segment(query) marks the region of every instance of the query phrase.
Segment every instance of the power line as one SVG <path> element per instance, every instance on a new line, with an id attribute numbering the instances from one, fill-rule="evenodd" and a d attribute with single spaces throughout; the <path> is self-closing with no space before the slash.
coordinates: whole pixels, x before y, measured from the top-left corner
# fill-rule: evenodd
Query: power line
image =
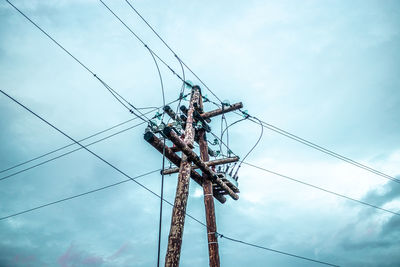
<path id="1" fill-rule="evenodd" d="M 57 152 L 69 147 L 75 145 L 75 143 L 70 143 L 66 145 L 53 150 L 36 157 L 33 158 L 17 164 L 7 168 L 0 171 L 0 173 L 6 172 L 31 162 L 39 159 Z M 89 139 L 106 132 L 137 119 L 139 118 L 135 117 L 133 118 L 125 121 L 98 132 L 91 135 L 77 141 L 82 142 Z M 147 112 L 149 113 L 153 111 L 155 111 L 154 110 Z M 110 136 L 105 139 L 112 137 Z M 132 128 L 127 128 L 130 129 Z M 0 180 L 2 179 L 1 177 Z"/>
<path id="2" fill-rule="evenodd" d="M 0 221 L 26 213 L 43 208 L 49 206 L 63 202 L 69 200 L 83 196 L 100 191 L 119 185 L 127 182 L 132 180 L 133 179 L 137 179 L 151 174 L 159 171 L 160 169 L 156 170 L 155 170 L 133 177 L 132 176 L 132 179 L 127 179 L 105 186 L 95 189 L 82 193 L 68 197 L 55 201 L 51 202 L 41 205 L 22 211 L 2 217 L 0 217 Z"/>
<path id="3" fill-rule="evenodd" d="M 341 194 L 319 187 L 312 184 L 308 183 L 302 181 L 282 174 L 275 172 L 259 166 L 257 166 L 248 162 L 246 162 L 242 160 L 242 164 L 243 163 L 250 166 L 264 171 L 289 180 L 317 189 L 333 195 L 347 199 L 360 204 L 368 206 L 372 208 L 378 209 L 395 215 L 399 215 L 400 217 L 400 213 L 385 209 L 375 205 L 359 200 L 349 197 L 345 195 Z M 211 133 L 214 137 L 218 138 L 218 136 L 217 136 L 211 132 Z M 220 142 L 222 142 L 226 147 L 226 145 L 221 139 Z M 236 154 L 232 152 L 235 156 L 237 156 Z"/>
<path id="4" fill-rule="evenodd" d="M 80 65 L 85 69 L 93 76 L 110 92 L 112 96 L 130 112 L 143 120 L 145 120 L 140 116 L 145 117 L 148 120 L 145 115 L 122 96 L 110 86 L 105 82 L 86 65 L 76 57 L 69 51 L 57 41 L 48 33 L 30 18 L 13 4 L 8 0 L 4 0 L 32 24 L 44 34 L 54 43 L 71 57 Z M 136 115 L 134 110 L 135 110 L 142 116 Z"/>
<path id="5" fill-rule="evenodd" d="M 304 185 L 314 188 L 339 197 L 344 198 L 351 201 L 377 209 L 390 213 L 394 215 L 400 216 L 400 213 L 396 212 L 386 209 L 380 207 L 366 202 L 349 197 L 345 195 L 334 192 L 305 182 L 273 171 L 267 169 L 247 162 L 242 162 L 245 164 L 252 167 L 272 174 Z"/>
<path id="6" fill-rule="evenodd" d="M 257 146 L 261 140 L 261 139 L 263 135 L 263 126 L 260 121 L 261 130 L 260 135 L 253 147 L 249 150 L 249 151 L 242 159 L 240 163 L 236 172 L 238 172 L 239 169 L 244 161 L 249 155 Z M 256 117 L 255 119 L 259 121 Z M 249 115 L 248 117 L 250 117 Z"/>
<path id="7" fill-rule="evenodd" d="M 400 183 L 400 180 L 394 177 L 367 166 L 349 158 L 339 154 L 321 146 L 314 143 L 298 136 L 288 132 L 264 121 L 260 120 L 264 127 L 268 129 L 278 133 L 293 140 L 303 144 L 324 153 L 334 157 L 348 163 L 377 175 L 397 183 Z M 250 119 L 251 121 L 256 122 Z"/>
<path id="8" fill-rule="evenodd" d="M 160 265 L 161 247 L 162 223 L 163 206 L 164 190 L 164 173 L 162 170 L 161 175 L 161 176 L 160 197 L 161 195 L 160 200 L 159 221 L 158 238 L 157 258 L 157 267 L 161 266 Z M 160 169 L 164 170 L 165 168 L 165 141 L 166 143 L 165 137 L 163 143 L 162 163 L 162 168 Z"/>
<path id="9" fill-rule="evenodd" d="M 160 196 L 160 203 L 159 220 L 158 239 L 157 262 L 157 266 L 159 267 L 160 265 L 161 246 L 162 224 L 163 205 L 164 185 L 164 172 L 161 172 L 161 177 Z M 162 93 L 163 111 L 165 108 L 165 94 L 163 82 L 162 77 L 157 61 L 152 52 L 149 48 L 148 50 L 152 57 L 157 69 L 160 81 L 161 89 Z M 165 170 L 165 137 L 164 140 L 163 150 L 162 157 L 162 165 L 161 170 Z M 161 122 L 163 123 L 164 119 L 165 111 L 162 113 L 162 117 Z"/>
<path id="10" fill-rule="evenodd" d="M 333 264 L 326 262 L 321 261 L 305 257 L 289 253 L 274 249 L 269 248 L 262 246 L 250 243 L 240 240 L 236 239 L 220 234 L 218 235 L 222 238 L 224 238 L 233 242 L 240 243 L 249 246 L 254 247 L 265 250 L 293 257 L 309 261 L 325 265 L 339 267 L 338 265 Z"/>
<path id="11" fill-rule="evenodd" d="M 18 171 L 2 177 L 1 176 L 0 181 L 2 181 L 9 178 L 19 174 L 35 168 L 55 160 L 65 156 L 82 149 L 82 147 L 78 147 L 78 148 L 51 158 L 31 166 Z M 105 140 L 124 132 L 137 127 L 145 123 L 146 122 L 142 122 L 140 123 L 129 127 L 112 134 L 100 139 L 85 145 L 87 147 Z"/>

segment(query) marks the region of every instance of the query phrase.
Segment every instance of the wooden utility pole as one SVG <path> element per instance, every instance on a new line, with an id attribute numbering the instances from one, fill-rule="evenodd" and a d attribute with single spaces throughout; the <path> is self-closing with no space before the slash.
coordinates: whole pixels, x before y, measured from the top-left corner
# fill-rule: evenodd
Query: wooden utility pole
<path id="1" fill-rule="evenodd" d="M 171 226 L 169 235 L 167 253 L 166 255 L 165 266 L 170 267 L 179 266 L 180 255 L 186 210 L 189 189 L 189 185 L 191 170 L 191 164 L 188 160 L 188 157 L 182 152 L 182 159 L 180 164 L 180 168 L 176 193 L 174 205 L 172 213 Z M 194 139 L 193 116 L 194 110 L 194 106 L 199 104 L 199 100 L 200 96 L 199 87 L 192 87 L 191 98 L 189 108 L 187 114 L 184 143 L 189 146 L 193 147 Z"/>
<path id="2" fill-rule="evenodd" d="M 217 230 L 216 226 L 215 209 L 213 195 L 213 185 L 211 179 L 203 171 L 203 184 L 204 200 L 206 217 L 207 233 L 208 244 L 209 256 L 209 267 L 219 267 L 220 265 L 219 252 L 217 235 L 216 234 Z M 205 162 L 209 161 L 208 148 L 206 133 L 205 129 L 199 129 L 199 138 L 200 154 L 201 160 Z M 203 103 L 201 98 L 200 101 L 200 110 L 203 111 Z"/>
<path id="3" fill-rule="evenodd" d="M 222 204 L 226 202 L 225 195 L 229 195 L 233 200 L 239 200 L 237 182 L 228 177 L 229 175 L 225 173 L 215 173 L 213 166 L 235 162 L 239 161 L 239 157 L 227 157 L 209 161 L 209 154 L 213 155 L 207 145 L 206 132 L 211 131 L 208 123 L 211 122 L 210 118 L 232 111 L 239 109 L 243 107 L 242 103 L 238 103 L 208 112 L 203 112 L 203 103 L 200 88 L 197 86 L 193 86 L 191 92 L 191 97 L 188 110 L 184 105 L 180 107 L 183 114 L 179 118 L 168 105 L 164 107 L 164 111 L 173 119 L 174 123 L 166 125 L 158 126 L 150 123 L 143 138 L 161 153 L 172 163 L 178 167 L 162 170 L 162 174 L 171 174 L 179 171 L 175 200 L 172 214 L 168 245 L 165 262 L 165 266 L 170 267 L 175 267 L 179 266 L 181 248 L 189 189 L 189 182 L 190 178 L 203 187 L 207 229 L 207 233 L 209 256 L 209 264 L 213 267 L 219 267 L 220 265 L 215 214 L 214 198 Z M 167 146 L 155 133 L 167 138 L 173 143 L 172 147 Z M 194 141 L 198 142 L 200 149 L 200 157 L 193 151 L 194 147 Z M 173 125 L 186 125 L 184 134 Z M 202 174 L 196 171 L 194 169 L 199 169 Z M 176 153 L 181 152 L 181 157 Z"/>

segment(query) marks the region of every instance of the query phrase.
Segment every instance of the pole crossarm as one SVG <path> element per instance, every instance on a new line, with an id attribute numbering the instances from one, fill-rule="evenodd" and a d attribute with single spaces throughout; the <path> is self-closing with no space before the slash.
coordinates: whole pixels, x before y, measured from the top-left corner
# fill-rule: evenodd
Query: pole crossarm
<path id="1" fill-rule="evenodd" d="M 206 165 L 209 166 L 215 166 L 217 165 L 230 163 L 237 162 L 239 159 L 239 157 L 227 157 L 229 158 L 218 159 L 210 161 L 205 162 Z M 179 168 L 175 167 L 177 168 L 172 168 L 163 170 L 161 174 L 168 175 L 180 172 L 179 171 Z M 200 168 L 196 165 L 194 165 L 193 164 L 192 169 L 196 169 Z"/>
<path id="2" fill-rule="evenodd" d="M 225 108 L 224 105 L 222 108 L 207 112 L 202 113 L 201 116 L 203 119 L 207 119 L 223 114 L 242 108 L 243 106 L 242 102 L 238 102 L 238 103 L 233 104 L 228 107 Z"/>
<path id="3" fill-rule="evenodd" d="M 164 145 L 162 140 L 161 140 L 151 132 L 147 132 L 144 136 L 144 139 L 155 148 L 162 154 Z M 180 166 L 181 162 L 181 158 L 169 147 L 165 145 L 165 157 L 171 162 L 177 166 Z M 190 175 L 193 180 L 202 187 L 203 182 L 203 178 L 202 177 L 199 173 L 192 169 Z M 214 192 L 213 195 L 218 201 L 222 204 L 226 202 L 226 198 L 221 194 L 217 193 L 219 192 Z M 179 172 L 179 168 L 177 168 L 178 170 Z"/>
<path id="4" fill-rule="evenodd" d="M 223 189 L 232 199 L 237 200 L 240 198 L 226 183 L 222 181 L 222 179 L 217 176 L 200 158 L 185 142 L 180 139 L 178 135 L 174 132 L 172 128 L 166 126 L 163 131 L 163 132 L 176 146 L 180 148 L 183 153 L 187 156 L 188 160 L 192 161 L 195 164 L 200 168 L 202 172 L 206 173 L 210 180 L 215 183 Z"/>

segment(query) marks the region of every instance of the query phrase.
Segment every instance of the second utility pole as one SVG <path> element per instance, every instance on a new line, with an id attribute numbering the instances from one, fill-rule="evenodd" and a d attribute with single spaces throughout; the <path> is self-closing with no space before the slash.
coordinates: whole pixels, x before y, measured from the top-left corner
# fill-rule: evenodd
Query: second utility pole
<path id="1" fill-rule="evenodd" d="M 191 170 L 191 162 L 189 162 L 186 155 L 182 152 L 182 160 L 180 166 L 175 200 L 173 208 L 170 231 L 168 241 L 168 245 L 165 263 L 165 266 L 170 267 L 174 267 L 179 266 L 180 253 L 181 249 L 184 226 L 189 189 L 189 185 Z M 187 115 L 184 139 L 184 142 L 189 146 L 193 148 L 194 138 L 195 133 L 193 126 L 193 120 L 194 106 L 198 106 L 200 97 L 199 87 L 196 86 L 192 88 L 191 98 Z"/>
<path id="2" fill-rule="evenodd" d="M 215 210 L 213 194 L 213 187 L 211 179 L 203 171 L 202 175 L 203 179 L 203 185 L 204 199 L 206 218 L 207 230 L 207 234 L 209 254 L 209 267 L 219 267 L 220 265 L 218 242 L 216 232 L 216 225 Z M 199 130 L 199 140 L 200 154 L 201 160 L 205 162 L 209 161 L 208 148 L 207 140 L 206 136 L 206 132 L 204 128 Z M 203 104 L 202 97 L 200 97 L 199 104 L 200 110 L 203 111 Z"/>

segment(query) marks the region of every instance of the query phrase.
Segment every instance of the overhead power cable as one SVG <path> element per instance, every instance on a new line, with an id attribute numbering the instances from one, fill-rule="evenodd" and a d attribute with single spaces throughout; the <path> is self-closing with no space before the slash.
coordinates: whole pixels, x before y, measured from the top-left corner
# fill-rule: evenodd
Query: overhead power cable
<path id="1" fill-rule="evenodd" d="M 233 111 L 234 113 L 240 116 L 249 116 L 249 120 L 257 124 L 262 124 L 264 128 L 271 130 L 286 137 L 310 147 L 319 151 L 326 154 L 341 160 L 352 165 L 365 170 L 374 174 L 382 177 L 397 183 L 400 183 L 400 180 L 390 175 L 384 173 L 361 163 L 351 159 L 342 155 L 303 138 L 289 132 L 273 125 L 262 120 L 254 116 L 250 116 L 250 115 L 242 111 L 241 113 Z M 216 106 L 220 108 L 222 104 L 215 103 L 217 102 L 209 101 Z"/>
<path id="2" fill-rule="evenodd" d="M 0 217 L 0 221 L 26 213 L 30 212 L 46 207 L 73 199 L 87 195 L 93 193 L 107 189 L 130 181 L 133 179 L 139 179 L 138 178 L 146 176 L 156 172 L 160 171 L 160 169 L 157 170 L 155 170 L 133 177 L 132 178 L 132 179 L 128 179 L 124 180 L 105 186 L 101 187 L 82 193 L 68 197 L 55 201 L 51 202 L 41 205 L 28 209 L 18 212 L 2 217 Z"/>
<path id="3" fill-rule="evenodd" d="M 240 163 L 236 172 L 238 171 L 244 161 L 249 155 L 257 146 L 261 140 L 261 139 L 263 135 L 263 126 L 260 121 L 256 118 L 253 118 L 259 121 L 260 123 L 261 128 L 260 135 L 255 144 L 254 145 L 245 156 L 241 159 Z"/>
<path id="4" fill-rule="evenodd" d="M 325 265 L 339 267 L 338 265 L 333 264 L 326 262 L 313 259 L 289 253 L 278 250 L 273 249 L 258 245 L 250 243 L 240 240 L 236 239 L 226 236 L 219 234 L 220 237 L 228 240 L 234 242 L 257 248 L 285 255 L 313 262 Z"/>
<path id="5" fill-rule="evenodd" d="M 245 164 L 252 167 L 269 173 L 298 183 L 314 188 L 339 197 L 356 202 L 360 204 L 386 212 L 395 215 L 400 216 L 400 213 L 386 209 L 380 207 L 363 201 L 352 198 L 342 194 L 337 193 L 309 183 L 281 174 L 267 169 L 259 166 L 257 166 L 248 162 L 242 162 Z"/>
<path id="6" fill-rule="evenodd" d="M 45 153 L 41 155 L 25 161 L 12 166 L 2 170 L 0 172 L 1 173 L 8 171 L 29 163 L 60 151 L 72 146 L 76 144 L 74 143 L 70 143 L 66 145 L 53 150 Z M 77 141 L 82 142 L 92 138 L 101 134 L 109 131 L 118 127 L 126 124 L 134 120 L 139 119 L 136 117 L 117 124 L 108 128 L 95 133 Z M 109 138 L 115 135 L 123 132 L 133 128 L 134 127 L 130 127 L 116 133 L 117 134 L 110 135 L 95 142 L 99 142 L 101 141 Z M 146 114 L 150 113 L 158 109 L 156 108 L 151 111 L 144 113 Z M 141 125 L 145 122 L 143 122 L 138 125 Z M 1 180 L 5 177 L 1 177 L 0 180 Z M 77 151 L 75 150 L 70 152 L 71 153 L 75 151 Z M 89 145 L 94 144 L 93 142 Z M 78 148 L 80 149 L 76 149 L 79 150 L 82 148 Z M 62 154 L 65 155 L 67 154 Z"/>
<path id="7" fill-rule="evenodd" d="M 378 206 L 359 200 L 352 198 L 342 194 L 337 193 L 309 183 L 304 182 L 300 180 L 284 175 L 277 172 L 273 171 L 267 169 L 253 164 L 242 160 L 242 163 L 250 166 L 264 171 L 289 180 L 314 188 L 339 197 L 344 198 L 351 201 L 377 209 L 383 211 L 396 215 L 400 215 L 400 213 L 382 208 Z M 211 134 L 215 137 L 219 139 L 219 137 L 211 132 Z M 222 140 L 218 140 L 223 143 L 226 147 L 226 145 Z M 238 156 L 233 152 L 231 153 L 236 156 Z"/>
<path id="8" fill-rule="evenodd" d="M 66 145 L 53 150 L 36 157 L 33 158 L 17 164 L 2 170 L 0 172 L 1 173 L 11 170 L 26 164 L 44 157 L 64 149 L 69 147 L 75 145 L 75 143 L 70 143 Z M 125 124 L 137 119 L 137 116 L 133 118 L 125 121 L 96 133 L 77 141 L 82 142 L 96 136 L 111 130 Z"/>
<path id="9" fill-rule="evenodd" d="M 326 154 L 336 158 L 372 173 L 397 183 L 400 183 L 400 180 L 394 177 L 379 171 L 342 155 L 314 143 L 298 136 L 291 133 L 275 126 L 264 121 L 260 120 L 265 128 L 273 131 L 291 139 Z M 258 123 L 250 118 L 251 121 L 258 124 Z"/>
<path id="10" fill-rule="evenodd" d="M 158 239 L 157 266 L 159 267 L 160 265 L 161 246 L 162 226 L 163 205 L 164 187 L 164 172 L 161 172 L 160 200 L 159 220 Z M 149 48 L 148 50 L 152 57 L 156 66 L 158 73 L 160 81 L 162 97 L 163 106 L 163 110 L 161 122 L 162 123 L 164 122 L 165 108 L 166 104 L 165 99 L 165 94 L 162 76 L 157 61 L 152 52 Z M 163 146 L 162 161 L 162 165 L 161 169 L 164 170 L 165 168 L 165 139 L 164 137 Z"/>
<path id="11" fill-rule="evenodd" d="M 14 176 L 27 171 L 43 165 L 50 162 L 63 157 L 72 153 L 78 151 L 82 149 L 82 147 L 79 147 L 75 149 L 64 153 L 33 165 L 15 172 L 2 177 L 0 177 L 0 181 L 2 181 L 6 179 L 8 179 Z M 85 147 L 87 147 L 105 140 L 117 135 L 137 127 L 145 123 L 146 122 L 141 122 L 137 124 L 124 129 L 112 134 L 100 139 L 85 145 Z"/>
<path id="12" fill-rule="evenodd" d="M 4 0 L 25 18 L 45 35 L 54 43 L 71 57 L 80 65 L 99 81 L 111 94 L 112 96 L 130 112 L 144 121 L 148 121 L 145 115 L 122 96 L 115 90 L 105 82 L 86 65 L 76 57 L 68 50 L 57 41 L 48 33 L 30 18 L 18 8 L 8 0 Z M 137 115 L 136 113 L 137 112 L 141 115 Z M 142 118 L 145 116 L 146 120 Z"/>
<path id="13" fill-rule="evenodd" d="M 80 143 L 61 130 L 33 111 L 23 104 L 0 89 L 0 92 L 19 105 L 30 113 L 35 116 L 54 129 L 66 137 L 80 146 L 94 156 L 119 173 L 128 178 L 132 181 L 152 194 L 159 198 L 162 197 L 144 185 L 139 182 L 134 178 L 130 176 L 126 173 L 109 162 Z M 202 225 L 207 228 L 207 225 L 202 222 L 189 214 L 185 212 L 185 215 L 191 218 Z M 172 206 L 174 204 L 164 199 L 163 200 L 167 203 Z M 314 261 L 315 260 L 304 257 L 303 259 Z M 286 255 L 293 256 L 293 255 L 287 253 Z M 47 205 L 42 205 L 43 208 Z M 218 234 L 224 236 L 220 233 L 216 233 Z M 29 212 L 25 211 L 24 213 Z M 68 198 L 71 199 L 72 197 Z M 85 194 L 80 194 L 83 195 Z M 35 208 L 38 209 L 40 208 Z"/>

